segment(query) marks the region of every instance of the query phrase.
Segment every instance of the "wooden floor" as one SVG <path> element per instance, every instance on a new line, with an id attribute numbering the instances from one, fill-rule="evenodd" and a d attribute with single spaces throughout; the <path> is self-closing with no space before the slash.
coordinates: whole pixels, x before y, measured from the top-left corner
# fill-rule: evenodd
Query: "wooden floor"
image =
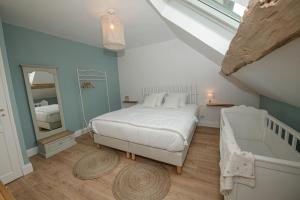
<path id="1" fill-rule="evenodd" d="M 38 156 L 31 157 L 31 161 L 34 168 L 34 172 L 9 184 L 8 187 L 17 200 L 103 200 L 114 199 L 111 190 L 114 178 L 120 170 L 130 163 L 137 162 L 143 162 L 147 159 L 137 156 L 136 161 L 126 159 L 125 153 L 120 151 L 121 161 L 117 168 L 109 174 L 94 180 L 79 180 L 72 175 L 72 167 L 76 161 L 80 159 L 86 153 L 98 150 L 87 134 L 77 139 L 78 144 L 46 160 Z M 184 166 L 182 175 L 177 175 L 174 166 L 164 164 L 170 173 L 171 181 L 171 186 L 170 191 L 165 200 L 221 200 L 222 198 L 219 194 L 219 169 L 218 165 L 219 159 L 219 130 L 210 128 L 199 127 L 196 131 Z"/>

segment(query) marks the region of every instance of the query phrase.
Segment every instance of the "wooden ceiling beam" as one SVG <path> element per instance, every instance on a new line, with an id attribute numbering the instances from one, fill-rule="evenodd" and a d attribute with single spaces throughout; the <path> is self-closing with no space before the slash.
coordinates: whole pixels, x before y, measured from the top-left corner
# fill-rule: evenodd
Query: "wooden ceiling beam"
<path id="1" fill-rule="evenodd" d="M 250 0 L 248 7 L 243 17 L 240 25 L 235 36 L 231 42 L 230 46 L 222 62 L 222 72 L 227 75 L 229 75 L 235 72 L 244 66 L 260 59 L 280 47 L 300 36 L 300 0 Z"/>

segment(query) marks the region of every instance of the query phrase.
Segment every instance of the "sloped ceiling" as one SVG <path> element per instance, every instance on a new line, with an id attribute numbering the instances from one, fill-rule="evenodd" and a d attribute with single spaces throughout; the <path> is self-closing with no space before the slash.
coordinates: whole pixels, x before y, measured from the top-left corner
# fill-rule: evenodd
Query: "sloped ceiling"
<path id="1" fill-rule="evenodd" d="M 242 68 L 238 71 L 231 75 L 235 77 L 241 81 L 249 86 L 260 94 L 295 106 L 300 107 L 300 77 L 299 79 L 300 71 L 300 58 L 299 54 L 300 50 L 300 38 L 297 39 L 278 49 L 269 54 L 260 60 L 246 66 Z"/>
<path id="2" fill-rule="evenodd" d="M 179 38 L 183 41 L 218 65 L 220 65 L 229 46 L 231 41 L 234 36 L 236 32 L 236 28 L 231 24 L 230 26 L 228 23 L 229 18 L 224 15 L 216 17 L 210 10 L 206 10 L 198 7 L 186 0 L 149 0 L 149 1 L 161 16 L 166 20 L 168 25 L 175 34 Z M 235 25 L 239 25 L 238 24 L 235 20 Z"/>
<path id="3" fill-rule="evenodd" d="M 222 72 L 228 75 L 233 73 L 233 76 L 250 87 L 259 94 L 266 96 L 270 98 L 290 104 L 300 108 L 300 81 L 299 77 L 300 73 L 300 59 L 299 55 L 300 49 L 300 17 L 299 12 L 300 8 L 300 4 L 298 0 L 289 0 L 283 1 L 271 0 L 251 0 L 242 22 L 238 29 L 237 34 L 231 42 L 229 50 L 227 52 L 222 64 Z"/>
<path id="4" fill-rule="evenodd" d="M 21 26 L 52 35 L 100 47 L 101 45 L 100 16 L 104 14 L 108 8 L 114 8 L 122 20 L 125 26 L 125 35 L 128 49 L 164 41 L 176 38 L 159 16 L 146 0 L 0 0 L 0 14 L 3 21 L 15 25 Z"/>
<path id="5" fill-rule="evenodd" d="M 252 0 L 244 14 L 242 22 L 239 27 L 235 36 L 231 41 L 230 46 L 222 63 L 222 72 L 228 75 L 238 70 L 242 67 L 255 61 L 258 60 L 274 50 L 299 37 L 300 37 L 300 0 L 286 0 L 282 1 L 274 0 Z"/>

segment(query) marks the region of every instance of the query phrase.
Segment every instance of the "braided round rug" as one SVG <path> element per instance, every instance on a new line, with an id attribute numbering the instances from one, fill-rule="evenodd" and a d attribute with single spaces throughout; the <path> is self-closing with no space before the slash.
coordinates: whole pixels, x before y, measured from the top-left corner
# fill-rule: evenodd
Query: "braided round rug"
<path id="1" fill-rule="evenodd" d="M 78 161 L 76 163 L 73 168 L 73 173 L 75 177 L 86 180 L 87 179 L 94 179 L 99 177 L 109 172 L 115 168 L 118 164 L 120 159 L 119 160 L 119 156 L 115 151 L 108 149 L 103 149 L 85 155 Z"/>
<path id="2" fill-rule="evenodd" d="M 122 169 L 116 177 L 114 181 L 113 187 L 112 191 L 114 196 L 117 200 L 160 200 L 164 198 L 168 194 L 170 187 L 170 179 L 168 171 L 165 168 L 158 164 L 146 163 L 134 163 Z"/>

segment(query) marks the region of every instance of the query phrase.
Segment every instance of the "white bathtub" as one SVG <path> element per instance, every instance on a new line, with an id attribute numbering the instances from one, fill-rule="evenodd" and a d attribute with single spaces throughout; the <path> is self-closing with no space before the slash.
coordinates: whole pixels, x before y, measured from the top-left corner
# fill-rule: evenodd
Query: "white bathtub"
<path id="1" fill-rule="evenodd" d="M 230 108 L 221 109 L 221 129 L 220 131 L 221 137 L 232 136 L 235 143 L 241 151 L 251 152 L 254 156 L 254 176 L 255 186 L 252 187 L 242 183 L 233 178 L 233 187 L 229 194 L 225 199 L 240 200 L 300 200 L 300 133 L 292 129 L 283 123 L 271 116 L 266 111 L 244 106 L 238 106 Z M 225 158 L 221 151 L 221 160 Z"/>

